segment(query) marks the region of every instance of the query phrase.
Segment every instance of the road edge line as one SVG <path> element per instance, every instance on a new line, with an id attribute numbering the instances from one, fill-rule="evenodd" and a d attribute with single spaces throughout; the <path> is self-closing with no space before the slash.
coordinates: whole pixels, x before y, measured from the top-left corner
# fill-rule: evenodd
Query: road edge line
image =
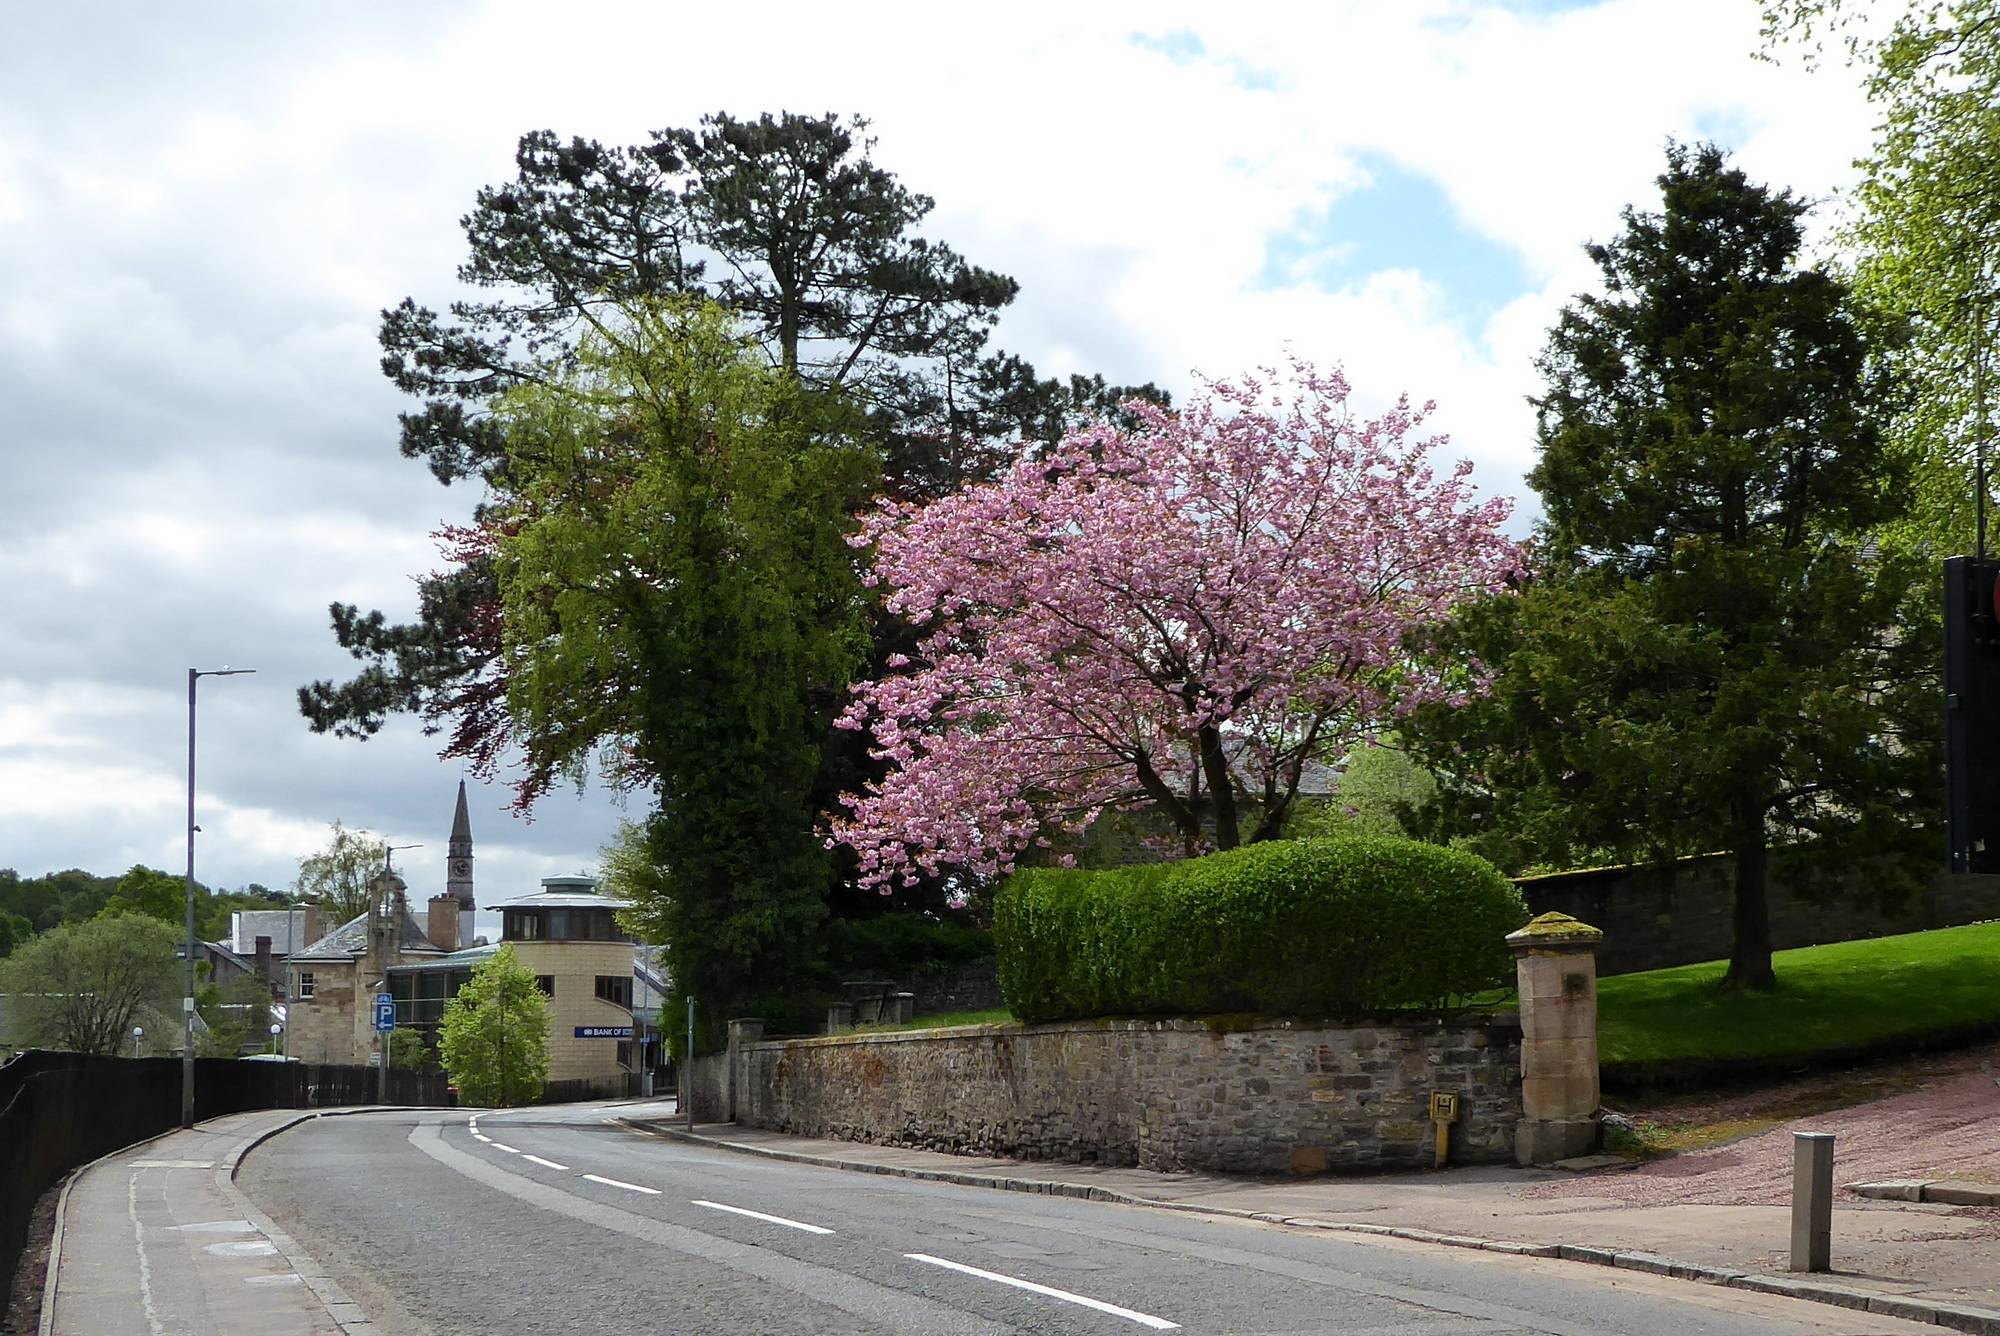
<path id="1" fill-rule="evenodd" d="M 1027 1192 L 1198 1214 L 1236 1218 L 1296 1228 L 1379 1237 L 1515 1256 L 1526 1256 L 1644 1272 L 1670 1278 L 1785 1297 L 1920 1322 L 1982 1336 L 2000 1336 L 2000 1310 L 1883 1294 L 1789 1275 L 1773 1276 L 1688 1263 L 1644 1251 L 1568 1244 L 1535 1244 L 1448 1234 L 1418 1228 L 1335 1221 L 1218 1206 L 1151 1199 L 1106 1188 L 1054 1180 L 1038 1180 L 847 1161 L 828 1156 L 745 1144 L 674 1127 L 615 1117 L 609 1121 L 627 1131 L 737 1153 L 828 1168 L 1007 1191 Z"/>

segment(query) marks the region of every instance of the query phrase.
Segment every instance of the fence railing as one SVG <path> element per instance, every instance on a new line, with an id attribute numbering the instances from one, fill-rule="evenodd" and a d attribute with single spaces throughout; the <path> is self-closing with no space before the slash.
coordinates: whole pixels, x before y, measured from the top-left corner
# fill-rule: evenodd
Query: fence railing
<path id="1" fill-rule="evenodd" d="M 0 1278 L 12 1279 L 38 1197 L 66 1172 L 97 1157 L 178 1126 L 181 1106 L 181 1062 L 179 1058 L 120 1058 L 31 1050 L 0 1066 Z M 196 1120 L 254 1109 L 328 1107 L 376 1102 L 378 1074 L 370 1067 L 207 1059 L 196 1059 Z M 387 1093 L 390 1104 L 442 1105 L 448 1102 L 444 1076 L 391 1068 Z"/>

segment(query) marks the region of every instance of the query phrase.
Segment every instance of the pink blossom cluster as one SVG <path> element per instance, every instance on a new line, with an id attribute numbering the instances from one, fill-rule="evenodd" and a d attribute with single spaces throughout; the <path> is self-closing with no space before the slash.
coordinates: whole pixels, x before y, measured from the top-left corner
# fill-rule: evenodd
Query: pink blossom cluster
<path id="1" fill-rule="evenodd" d="M 874 547 L 874 574 L 889 607 L 924 631 L 916 661 L 892 660 L 890 674 L 858 686 L 840 725 L 870 731 L 887 777 L 844 801 L 830 835 L 856 850 L 864 883 L 883 888 L 949 867 L 994 876 L 1060 831 L 1079 832 L 1106 809 L 1204 791 L 1198 738 L 1221 739 L 1233 789 L 1256 804 L 1291 798 L 1307 763 L 1327 761 L 1401 712 L 1481 686 L 1478 665 L 1428 666 L 1406 650 L 1409 632 L 1501 587 L 1523 554 L 1500 530 L 1512 502 L 1476 496 L 1467 461 L 1441 476 L 1426 461 L 1444 438 L 1421 433 L 1428 411 L 1403 401 L 1375 419 L 1355 416 L 1344 376 L 1297 362 L 1289 370 L 1210 384 L 1178 412 L 1134 401 L 1131 430 L 1100 424 L 1075 431 L 1046 456 L 1023 459 L 1003 478 L 924 505 L 883 501 L 853 541 Z"/>

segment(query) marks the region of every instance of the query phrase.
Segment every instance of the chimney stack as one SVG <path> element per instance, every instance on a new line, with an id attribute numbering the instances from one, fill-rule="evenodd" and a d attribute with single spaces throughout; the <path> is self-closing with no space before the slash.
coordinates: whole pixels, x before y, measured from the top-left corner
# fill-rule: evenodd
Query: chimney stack
<path id="1" fill-rule="evenodd" d="M 427 918 L 426 933 L 433 945 L 448 953 L 459 949 L 459 904 L 457 898 L 448 892 L 430 898 L 427 904 Z"/>
<path id="2" fill-rule="evenodd" d="M 306 903 L 296 911 L 299 917 L 296 935 L 290 945 L 288 955 L 297 954 L 318 941 L 325 933 L 322 909 L 317 903 Z"/>
<path id="3" fill-rule="evenodd" d="M 258 935 L 255 939 L 255 974 L 258 979 L 268 985 L 272 976 L 273 940 L 269 935 Z"/>

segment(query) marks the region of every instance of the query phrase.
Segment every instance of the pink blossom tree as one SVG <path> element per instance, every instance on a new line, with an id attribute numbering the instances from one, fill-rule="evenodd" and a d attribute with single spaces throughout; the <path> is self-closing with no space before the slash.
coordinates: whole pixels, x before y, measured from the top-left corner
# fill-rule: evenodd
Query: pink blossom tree
<path id="1" fill-rule="evenodd" d="M 887 776 L 844 800 L 831 836 L 856 850 L 864 883 L 882 887 L 949 868 L 994 876 L 1060 832 L 1079 833 L 1106 810 L 1151 804 L 1170 819 L 1187 854 L 1281 835 L 1308 763 L 1325 763 L 1414 706 L 1480 689 L 1481 666 L 1431 664 L 1409 652 L 1409 634 L 1501 586 L 1523 557 L 1500 529 L 1512 502 L 1475 496 L 1467 461 L 1441 477 L 1425 461 L 1443 438 L 1422 433 L 1427 412 L 1403 401 L 1376 419 L 1355 416 L 1344 376 L 1296 362 L 1290 371 L 1210 384 L 1178 413 L 1132 402 L 1129 428 L 1100 424 L 1074 432 L 1044 458 L 1021 461 L 1003 478 L 923 505 L 883 502 L 854 541 L 875 546 L 875 577 L 890 609 L 919 628 L 917 658 L 890 661 L 895 673 L 858 686 L 841 726 L 870 731 Z"/>

